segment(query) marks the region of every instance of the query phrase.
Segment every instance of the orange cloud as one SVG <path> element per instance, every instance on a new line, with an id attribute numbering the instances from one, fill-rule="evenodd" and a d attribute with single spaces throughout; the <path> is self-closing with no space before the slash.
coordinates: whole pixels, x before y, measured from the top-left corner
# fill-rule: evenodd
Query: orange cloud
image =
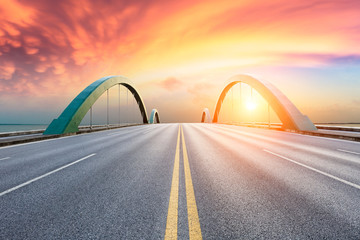
<path id="1" fill-rule="evenodd" d="M 120 74 L 132 76 L 145 81 L 151 78 L 163 78 L 181 71 L 190 74 L 208 69 L 251 65 L 278 64 L 311 65 L 315 62 L 328 64 L 319 58 L 304 57 L 288 61 L 288 56 L 314 55 L 335 56 L 360 54 L 360 51 L 353 48 L 360 38 L 360 31 L 356 20 L 360 14 L 360 7 L 358 1 L 336 2 L 309 1 L 305 2 L 298 0 L 289 2 L 283 0 L 254 2 L 225 0 L 220 3 L 216 1 L 183 1 L 179 2 L 167 1 L 141 1 L 127 2 L 111 1 L 107 4 L 91 0 L 53 2 L 39 1 L 18 1 L 12 0 L 0 5 L 1 14 L 0 51 L 2 60 L 12 60 L 21 75 L 25 74 L 39 76 L 39 82 L 53 81 L 52 74 L 60 76 L 64 74 L 83 75 L 86 71 L 91 79 L 95 79 L 103 74 Z M 16 51 L 16 57 L 21 55 L 20 48 L 27 57 L 13 59 Z M 44 61 L 52 71 L 45 71 L 45 67 L 39 63 Z M 145 77 L 150 70 L 153 75 Z"/>
<path id="2" fill-rule="evenodd" d="M 1 65 L 0 66 L 0 79 L 9 80 L 11 79 L 16 69 L 15 70 L 15 66 L 13 62 L 5 62 Z"/>
<path id="3" fill-rule="evenodd" d="M 213 105 L 212 95 L 220 85 L 218 77 L 205 75 L 209 72 L 222 74 L 223 79 L 246 68 L 262 66 L 315 67 L 339 64 L 358 64 L 360 53 L 358 46 L 360 39 L 360 28 L 358 22 L 360 14 L 360 2 L 356 0 L 340 1 L 305 1 L 299 0 L 289 1 L 283 0 L 265 1 L 201 0 L 167 1 L 163 0 L 147 1 L 143 0 L 129 1 L 108 0 L 106 4 L 100 1 L 84 0 L 75 1 L 67 0 L 62 1 L 0 0 L 0 93 L 19 95 L 53 95 L 57 92 L 76 94 L 91 82 L 105 75 L 114 75 L 118 74 L 128 76 L 140 85 L 145 86 L 147 82 L 158 82 L 157 86 L 172 91 L 183 86 L 182 93 L 192 95 L 192 100 L 199 101 L 204 105 Z M 211 94 L 204 91 L 195 91 L 194 87 L 207 81 L 212 87 Z M 151 90 L 144 88 L 145 93 Z"/>
<path id="4" fill-rule="evenodd" d="M 197 104 L 201 107 L 210 106 L 214 105 L 213 100 L 214 99 L 212 95 L 213 94 L 215 89 L 213 88 L 216 87 L 212 84 L 207 82 L 199 82 L 187 88 L 187 92 L 191 94 L 192 96 L 192 102 Z M 218 94 L 215 90 L 215 96 Z M 217 90 L 220 91 L 220 89 Z M 207 105 L 210 104 L 212 105 Z"/>
<path id="5" fill-rule="evenodd" d="M 26 53 L 26 54 L 31 55 L 35 54 L 39 52 L 39 49 L 37 48 L 28 47 L 24 47 L 24 49 Z"/>
<path id="6" fill-rule="evenodd" d="M 36 9 L 35 8 L 26 6 L 24 3 L 16 0 L 0 0 L 0 10 L 1 18 L 8 20 L 4 22 L 6 22 L 18 24 L 22 25 L 31 24 L 33 21 L 33 17 L 36 11 Z"/>

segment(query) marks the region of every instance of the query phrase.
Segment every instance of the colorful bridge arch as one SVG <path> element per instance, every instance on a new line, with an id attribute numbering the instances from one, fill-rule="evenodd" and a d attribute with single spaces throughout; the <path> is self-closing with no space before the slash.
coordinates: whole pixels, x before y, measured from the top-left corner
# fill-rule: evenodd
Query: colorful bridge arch
<path id="1" fill-rule="evenodd" d="M 202 112 L 201 122 L 204 123 L 211 123 L 211 116 L 209 111 L 208 108 L 204 108 Z"/>
<path id="2" fill-rule="evenodd" d="M 119 84 L 127 88 L 133 95 L 139 107 L 141 113 L 142 119 L 144 124 L 148 123 L 148 119 L 146 110 L 145 105 L 141 97 L 136 89 L 129 79 L 125 77 L 121 76 L 108 76 L 103 78 L 99 79 L 91 84 L 87 87 L 78 95 L 73 100 L 66 108 L 58 118 L 53 120 L 44 132 L 43 135 L 60 134 L 73 133 L 79 131 L 78 127 L 84 117 L 91 107 L 104 92 L 113 86 Z"/>
<path id="3" fill-rule="evenodd" d="M 317 129 L 310 119 L 306 116 L 301 113 L 298 109 L 284 94 L 268 81 L 256 79 L 248 75 L 239 74 L 234 76 L 229 79 L 229 83 L 222 91 L 216 104 L 213 118 L 212 122 L 214 123 L 218 122 L 219 114 L 221 109 L 222 103 L 227 93 L 235 84 L 240 83 L 244 83 L 249 85 L 259 92 L 262 96 L 269 104 L 275 112 L 283 124 L 283 127 L 287 129 L 303 131 L 316 131 Z"/>
<path id="4" fill-rule="evenodd" d="M 153 109 L 150 115 L 149 122 L 151 124 L 156 123 L 160 123 L 160 119 L 159 114 L 157 109 Z"/>

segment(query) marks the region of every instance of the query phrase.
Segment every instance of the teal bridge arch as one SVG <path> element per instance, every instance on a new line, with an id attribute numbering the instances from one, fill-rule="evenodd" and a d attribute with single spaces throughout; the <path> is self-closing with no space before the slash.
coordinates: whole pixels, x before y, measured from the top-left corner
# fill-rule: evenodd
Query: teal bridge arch
<path id="1" fill-rule="evenodd" d="M 84 117 L 91 107 L 104 92 L 113 86 L 119 84 L 127 88 L 133 95 L 138 105 L 139 109 L 141 113 L 143 123 L 145 124 L 149 123 L 146 108 L 144 103 L 139 93 L 135 87 L 129 79 L 123 76 L 108 76 L 99 79 L 91 84 L 87 87 L 74 98 L 72 102 L 68 105 L 58 118 L 53 120 L 44 132 L 43 135 L 61 134 L 74 133 L 79 131 L 78 127 Z M 157 110 L 156 109 L 156 114 L 158 122 L 160 122 L 159 117 Z"/>
<path id="2" fill-rule="evenodd" d="M 157 109 L 153 109 L 150 115 L 149 122 L 150 124 L 159 123 L 160 123 L 160 119 L 159 114 Z"/>
<path id="3" fill-rule="evenodd" d="M 316 131 L 317 129 L 311 120 L 306 116 L 301 113 L 298 109 L 284 94 L 268 81 L 262 79 L 260 80 L 248 75 L 241 74 L 233 76 L 229 80 L 229 82 L 222 91 L 218 99 L 215 107 L 214 114 L 212 122 L 217 124 L 222 104 L 228 92 L 235 84 L 239 83 L 243 83 L 247 84 L 259 92 L 262 97 L 267 101 L 279 118 L 283 125 L 283 128 L 292 130 L 305 131 Z"/>

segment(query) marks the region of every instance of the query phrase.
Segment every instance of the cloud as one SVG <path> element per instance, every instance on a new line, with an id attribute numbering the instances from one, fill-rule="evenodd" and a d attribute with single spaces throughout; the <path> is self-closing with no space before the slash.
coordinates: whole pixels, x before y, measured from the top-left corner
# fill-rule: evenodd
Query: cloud
<path id="1" fill-rule="evenodd" d="M 160 82 L 159 83 L 160 86 L 165 89 L 171 91 L 173 91 L 179 88 L 183 85 L 183 82 L 174 77 L 170 77 Z"/>
<path id="2" fill-rule="evenodd" d="M 336 56 L 331 59 L 331 63 L 335 64 L 339 64 L 356 65 L 360 65 L 360 54 L 358 55 L 352 55 L 340 56 Z"/>
<path id="3" fill-rule="evenodd" d="M 200 69 L 223 67 L 230 64 L 237 66 L 264 64 L 299 64 L 318 65 L 331 63 L 336 64 L 358 63 L 359 49 L 355 47 L 360 39 L 360 28 L 357 20 L 360 13 L 360 1 L 288 1 L 282 0 L 270 1 L 239 1 L 225 0 L 221 2 L 215 1 L 167 1 L 163 0 L 149 1 L 142 0 L 126 1 L 109 0 L 105 2 L 92 0 L 65 1 L 27 0 L 0 0 L 0 65 L 4 66 L 0 78 L 0 94 L 53 94 L 55 88 L 64 92 L 77 92 L 96 79 L 108 74 L 118 74 L 134 77 L 151 72 L 155 75 L 161 72 L 166 76 L 197 73 Z M 174 78 L 164 79 L 160 86 L 171 91 L 187 83 Z M 155 79 L 151 74 L 141 80 L 145 81 Z M 12 63 L 10 72 L 8 64 Z"/>
<path id="4" fill-rule="evenodd" d="M 274 62 L 282 63 L 283 65 L 287 61 L 292 62 L 285 64 L 289 66 L 292 65 L 299 66 L 304 66 L 313 67 L 322 66 L 329 65 L 327 66 L 336 65 L 348 65 L 348 66 L 360 64 L 360 54 L 342 55 L 341 53 L 335 54 L 330 54 L 308 53 L 286 53 L 278 54 L 274 53 L 275 58 Z"/>
<path id="5" fill-rule="evenodd" d="M 209 104 L 213 104 L 214 98 L 214 90 L 218 90 L 215 85 L 208 82 L 199 82 L 197 83 L 192 85 L 187 88 L 187 92 L 191 94 L 192 96 L 192 102 L 196 104 L 201 107 L 209 106 Z"/>
<path id="6" fill-rule="evenodd" d="M 0 78 L 6 80 L 10 80 L 12 77 L 15 71 L 16 70 L 13 62 L 3 62 L 2 66 L 1 64 L 0 67 Z"/>
<path id="7" fill-rule="evenodd" d="M 132 26 L 137 24 L 136 18 L 147 10 L 140 5 L 145 5 L 141 1 L 129 3 L 114 1 L 110 1 L 106 4 L 95 1 L 63 1 L 59 2 L 39 1 L 18 1 L 12 0 L 0 5 L 0 65 L 4 66 L 0 80 L 0 89 L 6 89 L 5 94 L 36 94 L 32 89 L 38 88 L 43 95 L 52 91 L 52 87 L 72 86 L 60 90 L 71 91 L 78 86 L 83 86 L 83 81 L 90 82 L 101 76 L 105 70 L 116 63 L 121 66 L 123 56 L 128 55 L 130 50 L 136 48 L 131 37 Z M 8 62 L 12 62 L 15 70 L 10 73 Z M 85 80 L 72 81 L 82 76 Z M 132 20 L 135 24 L 129 24 Z M 107 71 L 113 74 L 112 70 Z M 4 80 L 9 80 L 5 84 Z M 59 81 L 64 83 L 59 85 Z"/>
<path id="8" fill-rule="evenodd" d="M 360 107 L 360 99 L 354 99 L 352 102 L 352 104 L 358 107 L 359 109 Z"/>
<path id="9" fill-rule="evenodd" d="M 39 52 L 39 49 L 37 48 L 28 47 L 24 47 L 24 49 L 26 53 L 26 54 L 31 55 L 35 54 Z"/>

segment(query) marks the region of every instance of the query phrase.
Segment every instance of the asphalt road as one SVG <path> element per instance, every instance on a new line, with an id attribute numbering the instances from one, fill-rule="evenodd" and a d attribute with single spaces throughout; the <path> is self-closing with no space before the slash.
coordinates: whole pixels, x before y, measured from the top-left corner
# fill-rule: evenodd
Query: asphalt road
<path id="1" fill-rule="evenodd" d="M 48 140 L 0 148 L 0 239 L 171 239 L 177 236 L 181 239 L 197 238 L 210 239 L 360 239 L 360 143 L 355 142 L 260 129 L 212 124 L 180 124 L 157 124 L 130 127 Z"/>

